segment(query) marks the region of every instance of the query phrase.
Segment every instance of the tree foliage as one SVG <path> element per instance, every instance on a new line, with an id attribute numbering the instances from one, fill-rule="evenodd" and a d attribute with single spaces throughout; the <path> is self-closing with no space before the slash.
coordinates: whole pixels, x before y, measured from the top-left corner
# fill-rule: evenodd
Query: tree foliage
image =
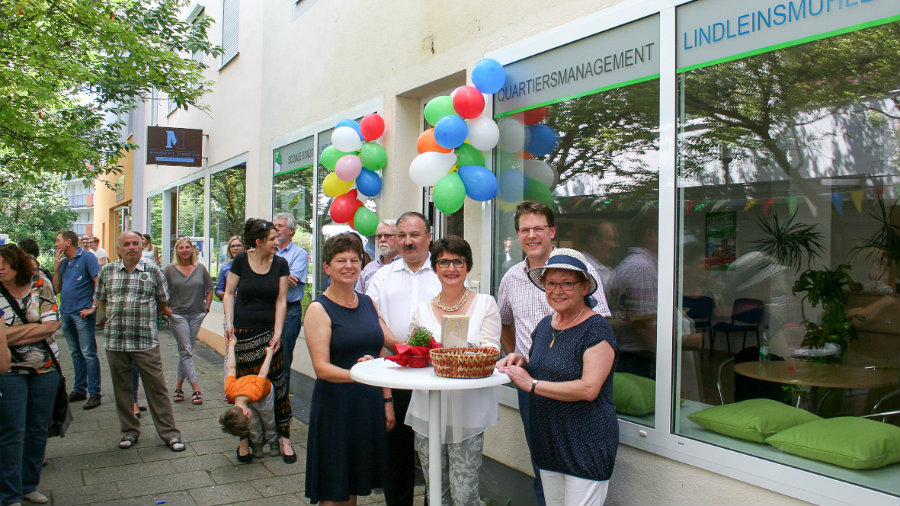
<path id="1" fill-rule="evenodd" d="M 4 185 L 0 194 L 0 209 L 4 209 L 0 216 L 0 233 L 7 233 L 11 242 L 16 242 L 25 238 L 35 239 L 42 251 L 52 251 L 56 236 L 60 231 L 68 230 L 77 217 L 76 213 L 66 207 L 68 202 L 64 194 L 65 184 L 59 176 L 49 176 L 40 184 L 34 185 L 16 181 Z"/>
<path id="2" fill-rule="evenodd" d="M 0 0 L 0 111 L 0 187 L 20 178 L 24 183 L 40 181 L 46 173 L 63 174 L 66 179 L 82 177 L 90 180 L 101 174 L 118 170 L 114 165 L 122 152 L 137 147 L 121 137 L 124 115 L 157 89 L 181 108 L 192 106 L 202 107 L 200 101 L 212 83 L 203 78 L 204 63 L 191 59 L 192 54 L 219 56 L 222 50 L 208 43 L 206 33 L 212 21 L 202 13 L 194 19 L 183 20 L 185 0 Z"/>

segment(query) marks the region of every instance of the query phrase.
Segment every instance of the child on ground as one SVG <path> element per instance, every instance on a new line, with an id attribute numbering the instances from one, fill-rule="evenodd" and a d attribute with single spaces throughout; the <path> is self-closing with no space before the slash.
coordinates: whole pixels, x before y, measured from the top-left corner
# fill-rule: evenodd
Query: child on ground
<path id="1" fill-rule="evenodd" d="M 259 458 L 263 457 L 263 445 L 268 443 L 273 454 L 279 453 L 278 438 L 274 416 L 274 395 L 268 375 L 274 351 L 271 346 L 266 348 L 266 356 L 258 374 L 254 376 L 249 375 L 236 378 L 236 364 L 234 348 L 236 340 L 228 340 L 227 345 L 225 389 L 226 395 L 234 399 L 234 406 L 225 411 L 219 419 L 223 431 L 239 437 L 240 441 L 237 451 L 237 458 L 240 462 L 249 463 L 254 457 Z"/>

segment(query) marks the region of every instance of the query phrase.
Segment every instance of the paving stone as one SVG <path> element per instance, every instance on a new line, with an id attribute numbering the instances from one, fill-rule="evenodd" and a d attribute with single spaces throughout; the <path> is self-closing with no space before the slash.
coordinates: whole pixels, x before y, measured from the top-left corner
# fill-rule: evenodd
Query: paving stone
<path id="1" fill-rule="evenodd" d="M 121 451 L 117 450 L 85 455 L 79 458 L 72 458 L 68 455 L 55 458 L 48 458 L 48 465 L 45 469 L 45 476 L 47 471 L 58 472 L 124 465 L 141 462 L 140 456 L 137 452 L 131 451 Z"/>
<path id="2" fill-rule="evenodd" d="M 240 504 L 244 504 L 248 501 L 263 498 L 253 487 L 249 486 L 245 483 L 234 483 L 229 484 L 190 489 L 190 494 L 199 506 L 210 506 L 233 503 Z"/>
<path id="3" fill-rule="evenodd" d="M 176 473 L 152 477 L 136 476 L 129 480 L 124 480 L 116 482 L 122 497 L 129 497 L 147 495 L 158 495 L 173 491 L 188 490 L 193 488 L 210 486 L 214 484 L 207 472 L 202 470 L 183 473 Z"/>
<path id="4" fill-rule="evenodd" d="M 115 483 L 104 483 L 100 484 L 87 486 L 69 486 L 54 491 L 50 494 L 45 494 L 50 497 L 53 505 L 61 505 L 72 506 L 84 504 L 89 504 L 121 498 L 120 492 Z"/>
<path id="5" fill-rule="evenodd" d="M 209 454 L 189 457 L 169 461 L 170 465 L 174 468 L 175 472 L 185 472 L 197 470 L 203 470 L 226 466 L 234 464 L 226 456 L 220 453 Z"/>
<path id="6" fill-rule="evenodd" d="M 298 461 L 293 464 L 286 464 L 280 456 L 266 457 L 262 462 L 270 471 L 274 475 L 281 476 L 305 473 L 306 469 L 305 453 L 298 453 Z"/>
<path id="7" fill-rule="evenodd" d="M 112 467 L 93 469 L 83 471 L 84 482 L 88 485 L 100 483 L 123 481 L 128 481 L 138 477 L 142 478 L 146 477 L 172 474 L 176 472 L 169 461 L 156 461 L 154 462 L 143 462 L 134 464 Z"/>
<path id="8" fill-rule="evenodd" d="M 304 475 L 298 475 L 289 477 L 279 476 L 266 479 L 254 480 L 251 482 L 253 487 L 257 489 L 264 497 L 280 496 L 293 493 L 303 495 L 305 491 L 305 484 Z M 273 504 L 277 503 L 273 498 Z"/>
<path id="9" fill-rule="evenodd" d="M 307 506 L 310 504 L 302 497 L 296 494 L 285 494 L 287 495 L 282 495 L 264 498 L 226 505 L 224 506 L 269 506 L 273 505 L 286 506 Z"/>
<path id="10" fill-rule="evenodd" d="M 147 462 L 152 462 L 160 460 L 171 460 L 192 457 L 196 455 L 187 443 L 185 450 L 181 452 L 172 452 L 167 445 L 163 445 L 156 438 L 153 445 L 146 447 L 136 449 L 141 457 L 142 461 Z"/>
<path id="11" fill-rule="evenodd" d="M 72 486 L 78 486 L 85 485 L 82 478 L 81 471 L 77 470 L 47 472 L 46 467 L 42 475 L 38 489 L 43 493 L 47 494 L 48 491 L 66 488 Z"/>
<path id="12" fill-rule="evenodd" d="M 210 469 L 208 471 L 210 477 L 214 480 L 216 484 L 226 484 L 240 481 L 245 482 L 252 482 L 273 477 L 272 473 L 262 464 L 254 463 L 248 464 L 232 465 Z"/>
<path id="13" fill-rule="evenodd" d="M 234 452 L 238 444 L 234 436 L 224 435 L 225 437 L 216 439 L 195 441 L 188 441 L 187 443 L 190 448 L 192 448 L 196 455 L 202 455 L 212 453 L 225 453 L 226 455 Z"/>
<path id="14" fill-rule="evenodd" d="M 196 506 L 197 504 L 188 491 L 179 491 L 152 495 L 122 498 L 96 503 L 91 506 L 142 506 L 155 505 L 158 501 L 162 500 L 166 501 L 164 506 Z"/>

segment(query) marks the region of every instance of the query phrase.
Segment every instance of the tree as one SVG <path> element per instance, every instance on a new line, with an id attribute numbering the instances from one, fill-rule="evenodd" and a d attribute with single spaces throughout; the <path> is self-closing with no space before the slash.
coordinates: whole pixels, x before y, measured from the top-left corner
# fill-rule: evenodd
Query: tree
<path id="1" fill-rule="evenodd" d="M 26 238 L 35 239 L 42 251 L 52 251 L 57 233 L 70 229 L 77 216 L 75 212 L 67 208 L 67 200 L 64 194 L 65 185 L 59 176 L 49 176 L 42 184 L 32 185 L 17 181 L 4 185 L 0 194 L 0 209 L 4 210 L 0 215 L 0 233 L 8 233 L 11 243 Z"/>
<path id="2" fill-rule="evenodd" d="M 66 179 L 85 178 L 89 180 L 108 172 L 120 172 L 115 165 L 122 152 L 138 147 L 121 138 L 122 117 L 156 88 L 181 108 L 202 107 L 200 101 L 212 83 L 203 78 L 204 63 L 191 59 L 192 54 L 219 56 L 222 49 L 208 43 L 206 33 L 212 21 L 202 13 L 190 21 L 182 19 L 185 0 L 0 0 L 0 104 L 0 187 L 20 179 L 26 184 L 39 182 L 46 173 L 63 174 Z"/>

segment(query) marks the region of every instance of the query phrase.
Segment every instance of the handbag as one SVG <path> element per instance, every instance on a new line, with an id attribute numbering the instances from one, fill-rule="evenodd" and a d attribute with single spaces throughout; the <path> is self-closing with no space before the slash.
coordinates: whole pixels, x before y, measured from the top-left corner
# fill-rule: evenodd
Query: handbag
<path id="1" fill-rule="evenodd" d="M 51 437 L 59 436 L 64 437 L 73 420 L 72 412 L 68 400 L 68 396 L 66 390 L 65 378 L 55 353 L 45 339 L 42 342 L 47 349 L 50 355 L 54 365 L 58 371 L 60 379 L 48 429 L 48 435 Z M 10 307 L 22 322 L 28 322 L 27 318 L 19 305 L 3 286 L 0 284 L 0 291 L 6 299 Z"/>

